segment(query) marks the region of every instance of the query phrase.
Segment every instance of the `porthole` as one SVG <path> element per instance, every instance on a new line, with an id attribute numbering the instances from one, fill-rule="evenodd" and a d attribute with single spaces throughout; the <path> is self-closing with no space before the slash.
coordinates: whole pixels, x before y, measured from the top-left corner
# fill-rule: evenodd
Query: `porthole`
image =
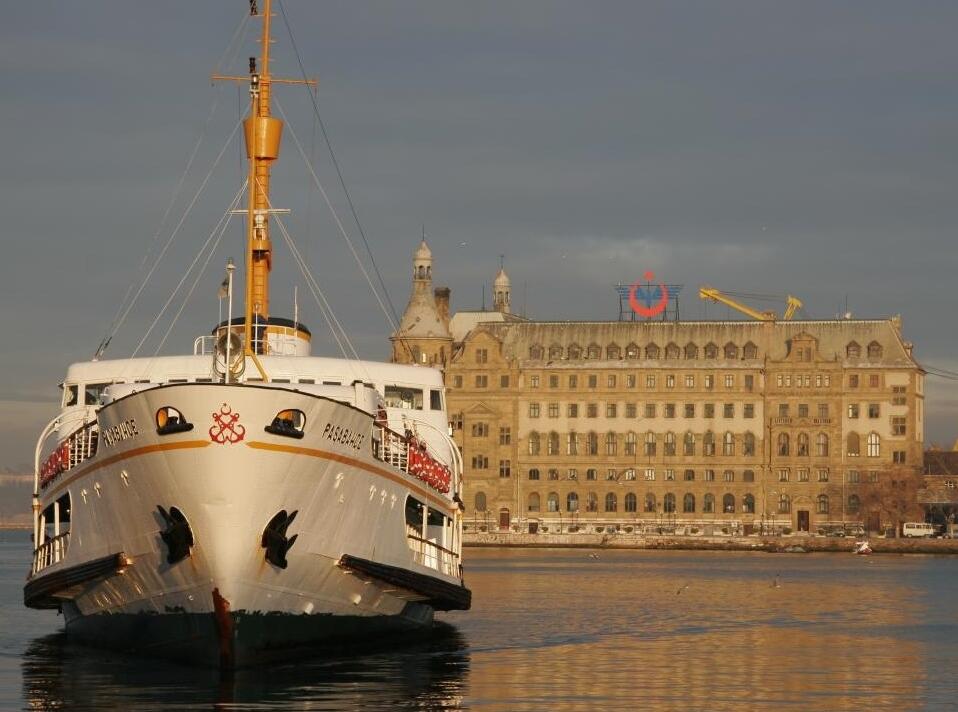
<path id="1" fill-rule="evenodd" d="M 265 427 L 266 432 L 276 435 L 287 437 L 300 438 L 304 437 L 305 415 L 302 411 L 293 409 L 288 409 L 278 412 L 270 424 Z"/>
<path id="2" fill-rule="evenodd" d="M 157 410 L 155 418 L 156 422 L 158 435 L 167 435 L 175 433 L 186 432 L 192 430 L 194 426 L 185 417 L 181 412 L 171 406 L 165 406 Z"/>

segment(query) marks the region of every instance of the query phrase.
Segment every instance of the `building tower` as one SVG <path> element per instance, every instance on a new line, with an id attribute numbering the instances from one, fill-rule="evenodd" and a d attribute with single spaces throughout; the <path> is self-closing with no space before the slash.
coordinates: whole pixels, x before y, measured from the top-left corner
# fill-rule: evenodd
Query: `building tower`
<path id="1" fill-rule="evenodd" d="M 494 280 L 493 287 L 493 307 L 495 311 L 507 314 L 511 313 L 511 282 L 501 262 L 500 268 Z"/>
<path id="2" fill-rule="evenodd" d="M 412 289 L 409 301 L 401 319 L 399 327 L 390 338 L 392 345 L 392 361 L 398 363 L 412 363 L 442 368 L 446 364 L 451 352 L 452 340 L 447 321 L 440 313 L 432 287 L 432 270 L 433 262 L 431 250 L 423 238 L 414 255 Z"/>

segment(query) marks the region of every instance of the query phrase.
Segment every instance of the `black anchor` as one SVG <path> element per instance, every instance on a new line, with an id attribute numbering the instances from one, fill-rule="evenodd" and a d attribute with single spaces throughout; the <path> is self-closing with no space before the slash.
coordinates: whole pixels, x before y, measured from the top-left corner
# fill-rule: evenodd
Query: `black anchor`
<path id="1" fill-rule="evenodd" d="M 186 518 L 177 507 L 171 507 L 168 513 L 164 506 L 158 505 L 157 507 L 166 527 L 160 531 L 160 537 L 168 548 L 167 563 L 173 564 L 189 556 L 190 550 L 194 543 L 193 534 Z"/>
<path id="2" fill-rule="evenodd" d="M 298 536 L 287 537 L 287 529 L 296 517 L 298 509 L 287 515 L 286 510 L 281 510 L 268 523 L 262 535 L 261 546 L 266 549 L 265 557 L 268 562 L 284 570 L 288 565 L 286 554 L 295 542 Z"/>

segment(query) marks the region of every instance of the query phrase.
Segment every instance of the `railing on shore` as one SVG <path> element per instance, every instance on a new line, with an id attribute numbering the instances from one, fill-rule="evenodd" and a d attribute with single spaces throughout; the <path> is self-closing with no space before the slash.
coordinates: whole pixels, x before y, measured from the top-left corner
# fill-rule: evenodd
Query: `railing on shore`
<path id="1" fill-rule="evenodd" d="M 35 549 L 34 554 L 32 574 L 36 574 L 46 568 L 63 560 L 66 556 L 70 540 L 70 532 L 67 531 L 44 541 L 45 542 Z"/>
<path id="2" fill-rule="evenodd" d="M 413 534 L 407 534 L 410 548 L 413 552 L 415 562 L 436 570 L 446 575 L 459 575 L 459 555 L 455 552 L 441 546 L 436 543 Z"/>
<path id="3" fill-rule="evenodd" d="M 39 483 L 41 491 L 55 480 L 61 474 L 92 458 L 97 452 L 99 441 L 99 430 L 97 422 L 93 421 L 79 428 L 61 441 L 44 462 L 40 469 Z"/>

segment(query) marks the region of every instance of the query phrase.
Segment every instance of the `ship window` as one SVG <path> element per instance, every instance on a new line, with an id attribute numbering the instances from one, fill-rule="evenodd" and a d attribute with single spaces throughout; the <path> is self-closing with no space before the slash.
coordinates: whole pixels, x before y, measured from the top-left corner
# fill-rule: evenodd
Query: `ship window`
<path id="1" fill-rule="evenodd" d="M 57 499 L 56 506 L 59 511 L 59 533 L 62 534 L 70 531 L 71 513 L 71 498 L 69 492 Z"/>
<path id="2" fill-rule="evenodd" d="M 181 412 L 170 406 L 165 406 L 157 410 L 155 415 L 158 435 L 165 435 L 189 431 L 193 429 L 193 424 L 189 422 Z"/>
<path id="3" fill-rule="evenodd" d="M 294 409 L 289 409 L 278 412 L 270 424 L 265 427 L 265 431 L 275 435 L 297 438 L 302 438 L 304 434 L 305 420 L 305 415 L 302 411 Z"/>
<path id="4" fill-rule="evenodd" d="M 430 392 L 430 408 L 433 410 L 442 410 L 442 406 L 441 391 L 433 388 Z"/>
<path id="5" fill-rule="evenodd" d="M 66 407 L 78 405 L 78 386 L 75 384 L 68 384 L 65 386 L 63 406 Z"/>
<path id="6" fill-rule="evenodd" d="M 384 390 L 384 397 L 387 407 L 394 408 L 423 410 L 423 391 L 419 389 L 387 385 Z"/>
<path id="7" fill-rule="evenodd" d="M 407 496 L 405 508 L 405 520 L 408 536 L 422 537 L 424 504 L 410 496 Z"/>
<path id="8" fill-rule="evenodd" d="M 311 378 L 300 378 L 299 377 L 298 382 L 302 384 L 315 384 L 315 379 Z"/>
<path id="9" fill-rule="evenodd" d="M 108 383 L 97 383 L 93 384 L 87 384 L 85 387 L 85 405 L 99 405 L 100 401 L 100 397 L 103 392 L 110 384 Z"/>

